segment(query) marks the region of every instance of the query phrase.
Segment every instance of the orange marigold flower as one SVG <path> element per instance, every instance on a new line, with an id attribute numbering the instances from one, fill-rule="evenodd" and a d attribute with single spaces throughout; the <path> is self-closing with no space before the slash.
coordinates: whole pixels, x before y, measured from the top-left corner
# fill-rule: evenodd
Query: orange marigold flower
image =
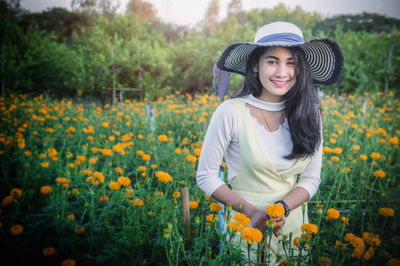
<path id="1" fill-rule="evenodd" d="M 162 142 L 168 142 L 169 140 L 167 136 L 165 135 L 159 135 L 158 138 L 159 141 Z"/>
<path id="2" fill-rule="evenodd" d="M 318 260 L 320 264 L 328 266 L 332 265 L 332 263 L 331 259 L 325 256 L 320 256 Z"/>
<path id="3" fill-rule="evenodd" d="M 109 183 L 109 188 L 112 190 L 119 190 L 120 188 L 120 184 L 118 182 L 112 181 Z"/>
<path id="4" fill-rule="evenodd" d="M 56 183 L 63 184 L 67 184 L 71 181 L 70 180 L 64 177 L 57 177 L 56 179 Z"/>
<path id="5" fill-rule="evenodd" d="M 14 197 L 15 198 L 21 198 L 22 196 L 22 190 L 18 188 L 12 188 L 10 191 L 10 195 Z"/>
<path id="6" fill-rule="evenodd" d="M 215 212 L 220 211 L 222 210 L 222 206 L 220 204 L 216 203 L 211 203 L 209 206 L 210 210 Z"/>
<path id="7" fill-rule="evenodd" d="M 280 204 L 270 204 L 266 209 L 266 213 L 271 217 L 279 217 L 283 215 L 284 215 L 285 211 L 283 206 Z"/>
<path id="8" fill-rule="evenodd" d="M 181 154 L 182 152 L 183 151 L 179 148 L 176 148 L 175 151 L 176 154 Z"/>
<path id="9" fill-rule="evenodd" d="M 349 223 L 349 218 L 348 218 L 344 216 L 340 218 L 344 223 L 348 225 Z"/>
<path id="10" fill-rule="evenodd" d="M 103 195 L 99 197 L 99 201 L 101 202 L 105 202 L 109 200 L 111 198 L 107 197 L 109 196 Z"/>
<path id="11" fill-rule="evenodd" d="M 201 153 L 201 149 L 197 148 L 194 150 L 194 152 L 195 156 L 199 157 Z"/>
<path id="12" fill-rule="evenodd" d="M 383 178 L 386 176 L 385 172 L 381 170 L 378 170 L 374 172 L 374 176 L 376 177 Z"/>
<path id="13" fill-rule="evenodd" d="M 40 190 L 41 194 L 42 194 L 46 195 L 52 192 L 52 187 L 48 185 L 44 186 L 42 186 Z"/>
<path id="14" fill-rule="evenodd" d="M 142 159 L 145 161 L 150 161 L 151 160 L 151 156 L 147 154 L 143 154 L 145 155 L 142 155 Z"/>
<path id="15" fill-rule="evenodd" d="M 181 192 L 175 191 L 172 196 L 175 198 L 179 198 L 181 194 L 179 193 Z"/>
<path id="16" fill-rule="evenodd" d="M 318 232 L 318 226 L 314 224 L 303 224 L 301 227 L 302 232 L 310 234 L 312 234 L 316 235 Z"/>
<path id="17" fill-rule="evenodd" d="M 122 174 L 123 173 L 123 169 L 119 167 L 116 167 L 115 169 L 117 173 Z"/>
<path id="18" fill-rule="evenodd" d="M 44 256 L 50 256 L 55 254 L 55 248 L 53 247 L 46 247 L 48 248 L 43 248 L 43 249 L 42 251 Z"/>
<path id="19" fill-rule="evenodd" d="M 13 236 L 18 236 L 18 235 L 22 234 L 23 230 L 23 226 L 19 224 L 14 224 L 16 225 L 12 225 L 10 229 L 10 234 Z"/>
<path id="20" fill-rule="evenodd" d="M 400 260 L 396 258 L 392 258 L 388 261 L 387 265 L 390 266 L 400 266 Z"/>
<path id="21" fill-rule="evenodd" d="M 67 219 L 71 221 L 75 220 L 75 215 L 73 214 L 69 214 L 67 217 Z"/>
<path id="22" fill-rule="evenodd" d="M 75 266 L 76 264 L 75 260 L 71 259 L 67 259 L 63 261 L 62 260 L 61 266 Z"/>
<path id="23" fill-rule="evenodd" d="M 297 247 L 299 248 L 300 246 L 300 237 L 295 237 L 293 241 L 293 244 Z"/>
<path id="24" fill-rule="evenodd" d="M 42 168 L 48 168 L 49 164 L 48 162 L 42 162 L 41 165 Z"/>
<path id="25" fill-rule="evenodd" d="M 93 173 L 93 175 L 88 177 L 86 181 L 88 181 L 86 182 L 90 184 L 94 184 L 96 185 L 100 183 L 104 183 L 104 177 L 102 173 L 96 171 L 96 172 Z"/>
<path id="26" fill-rule="evenodd" d="M 229 222 L 227 226 L 233 231 L 235 232 L 239 232 L 243 230 L 243 225 L 237 222 L 236 222 L 230 221 L 232 222 Z"/>
<path id="27" fill-rule="evenodd" d="M 362 237 L 366 243 L 367 242 L 370 245 L 374 247 L 375 248 L 379 246 L 380 246 L 381 243 L 380 236 L 377 234 L 372 233 L 368 232 L 364 232 L 362 235 Z"/>
<path id="28" fill-rule="evenodd" d="M 379 159 L 381 156 L 381 154 L 376 152 L 372 152 L 371 154 L 371 158 L 375 159 Z"/>
<path id="29" fill-rule="evenodd" d="M 143 172 L 145 172 L 147 169 L 147 167 L 145 166 L 138 166 L 138 169 Z"/>
<path id="30" fill-rule="evenodd" d="M 340 216 L 340 212 L 334 208 L 331 208 L 327 210 L 327 218 L 331 220 L 335 220 L 339 218 Z"/>
<path id="31" fill-rule="evenodd" d="M 77 234 L 82 234 L 84 233 L 86 228 L 84 226 L 76 225 L 74 229 L 74 233 Z"/>
<path id="32" fill-rule="evenodd" d="M 140 134 L 136 137 L 140 140 L 144 138 L 145 137 L 141 134 Z"/>
<path id="33" fill-rule="evenodd" d="M 172 182 L 173 180 L 173 179 L 168 173 L 161 171 L 157 171 L 155 174 L 157 178 L 160 182 L 169 183 L 167 182 Z"/>
<path id="34" fill-rule="evenodd" d="M 109 127 L 109 123 L 107 122 L 102 122 L 101 125 L 102 127 L 107 128 Z"/>
<path id="35" fill-rule="evenodd" d="M 254 228 L 254 229 L 247 227 L 243 229 L 241 233 L 241 237 L 242 239 L 247 241 L 250 245 L 254 243 L 254 242 L 259 243 L 262 239 L 262 234 L 259 230 Z"/>
<path id="36" fill-rule="evenodd" d="M 190 209 L 194 209 L 198 208 L 198 202 L 196 201 L 190 201 L 189 203 L 189 207 Z"/>
<path id="37" fill-rule="evenodd" d="M 211 222 L 215 221 L 214 220 L 214 214 L 210 214 L 206 216 L 206 221 Z"/>
<path id="38" fill-rule="evenodd" d="M 389 143 L 394 144 L 394 145 L 399 144 L 399 140 L 397 136 L 396 136 L 394 137 L 393 137 L 389 139 Z"/>
<path id="39" fill-rule="evenodd" d="M 277 222 L 273 220 L 267 220 L 265 223 L 268 228 L 270 225 L 274 228 L 277 226 Z"/>
<path id="40" fill-rule="evenodd" d="M 235 214 L 233 218 L 235 220 L 239 223 L 243 225 L 244 226 L 249 226 L 251 221 L 249 217 L 248 217 L 244 214 L 238 212 L 238 213 Z"/>
<path id="41" fill-rule="evenodd" d="M 368 160 L 367 159 L 367 155 L 362 154 L 361 156 L 360 154 L 360 159 L 364 161 Z"/>
<path id="42" fill-rule="evenodd" d="M 2 205 L 5 206 L 6 206 L 12 203 L 13 201 L 14 203 L 14 199 L 13 195 L 9 195 L 5 197 L 4 197 L 2 201 Z"/>
<path id="43" fill-rule="evenodd" d="M 122 186 L 129 186 L 131 183 L 131 179 L 130 181 L 129 177 L 122 176 L 118 178 L 118 184 L 120 184 Z"/>
<path id="44" fill-rule="evenodd" d="M 379 209 L 379 214 L 386 217 L 393 217 L 394 215 L 394 210 L 392 208 L 388 208 L 384 207 Z"/>
<path id="45" fill-rule="evenodd" d="M 102 149 L 101 151 L 102 155 L 106 156 L 110 156 L 112 154 L 112 150 L 110 149 Z"/>
<path id="46" fill-rule="evenodd" d="M 134 203 L 134 205 L 141 207 L 139 206 L 143 206 L 144 203 L 141 199 L 137 198 L 138 199 L 135 199 L 133 203 Z"/>
<path id="47" fill-rule="evenodd" d="M 355 152 L 356 151 L 360 149 L 360 146 L 358 145 L 353 145 L 352 148 Z"/>
<path id="48" fill-rule="evenodd" d="M 197 158 L 196 157 L 192 155 L 188 155 L 187 158 L 188 161 L 191 162 L 196 162 Z"/>

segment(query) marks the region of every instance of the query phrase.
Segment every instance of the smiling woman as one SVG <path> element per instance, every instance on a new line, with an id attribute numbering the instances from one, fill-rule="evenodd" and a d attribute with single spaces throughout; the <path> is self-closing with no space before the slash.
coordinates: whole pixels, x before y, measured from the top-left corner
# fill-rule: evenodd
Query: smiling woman
<path id="1" fill-rule="evenodd" d="M 328 39 L 321 39 L 304 42 L 301 30 L 295 25 L 285 22 L 275 22 L 264 26 L 257 32 L 254 42 L 240 42 L 229 45 L 222 54 L 216 65 L 222 70 L 243 74 L 245 77 L 243 85 L 232 99 L 221 104 L 214 113 L 205 137 L 198 165 L 197 182 L 202 190 L 224 204 L 230 203 L 235 212 L 240 211 L 250 218 L 252 227 L 264 234 L 267 230 L 266 222 L 272 220 L 278 224 L 274 229 L 275 237 L 270 239 L 265 254 L 270 254 L 268 260 L 273 263 L 278 255 L 284 258 L 285 254 L 279 234 L 288 235 L 293 233 L 293 238 L 301 236 L 303 223 L 308 223 L 308 215 L 300 207 L 313 197 L 317 190 L 321 180 L 320 175 L 322 159 L 322 127 L 318 95 L 314 84 L 330 85 L 339 81 L 343 68 L 343 56 L 337 43 Z M 217 175 L 224 156 L 229 170 L 228 174 L 229 188 Z M 282 211 L 276 216 L 266 212 L 266 207 L 276 204 Z M 256 247 L 248 255 L 254 263 L 258 260 Z M 247 243 L 240 247 L 247 254 Z M 227 88 L 217 88 L 225 93 Z M 299 182 L 296 178 L 300 174 Z"/>

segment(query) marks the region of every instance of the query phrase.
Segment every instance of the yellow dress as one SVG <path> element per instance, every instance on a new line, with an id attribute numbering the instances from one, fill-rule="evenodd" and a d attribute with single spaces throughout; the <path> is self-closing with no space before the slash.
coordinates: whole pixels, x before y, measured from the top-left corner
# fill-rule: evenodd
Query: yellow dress
<path id="1" fill-rule="evenodd" d="M 240 148 L 238 175 L 231 183 L 232 190 L 241 197 L 265 212 L 267 206 L 275 202 L 284 198 L 296 185 L 297 175 L 302 173 L 310 161 L 310 158 L 297 160 L 294 166 L 284 171 L 277 171 L 272 164 L 261 138 L 254 123 L 249 110 L 241 100 L 237 99 L 233 100 L 237 114 L 238 126 L 238 132 Z M 302 206 L 290 211 L 290 215 L 286 218 L 286 222 L 282 230 L 284 235 L 288 235 L 291 231 L 293 234 L 293 238 L 301 235 L 301 225 L 308 222 L 307 209 L 303 215 Z M 285 258 L 285 253 L 279 240 L 282 236 L 282 234 L 278 237 L 273 236 L 270 244 L 271 254 L 271 265 L 274 265 L 277 253 Z M 257 259 L 255 251 L 256 244 L 253 244 L 251 256 L 254 263 Z M 242 249 L 247 257 L 247 242 L 242 241 Z"/>

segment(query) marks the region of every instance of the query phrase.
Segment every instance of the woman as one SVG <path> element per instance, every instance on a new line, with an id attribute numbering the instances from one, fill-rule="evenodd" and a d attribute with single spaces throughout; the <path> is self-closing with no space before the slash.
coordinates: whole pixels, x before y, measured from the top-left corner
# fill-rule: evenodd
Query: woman
<path id="1" fill-rule="evenodd" d="M 304 42 L 301 30 L 293 24 L 285 22 L 275 22 L 264 26 L 257 32 L 254 42 L 246 42 L 234 43 L 226 48 L 217 63 L 219 69 L 244 75 L 244 83 L 233 99 L 223 102 L 216 110 L 210 122 L 203 145 L 196 180 L 201 189 L 223 204 L 230 203 L 235 211 L 240 210 L 251 219 L 251 225 L 264 233 L 267 229 L 265 223 L 269 218 L 264 210 L 272 203 L 282 204 L 285 210 L 285 215 L 273 219 L 279 224 L 274 232 L 277 237 L 280 228 L 285 236 L 292 232 L 294 237 L 301 235 L 301 225 L 308 222 L 307 212 L 303 213 L 301 206 L 312 198 L 316 192 L 320 183 L 320 172 L 322 160 L 322 121 L 319 106 L 319 100 L 315 84 L 331 85 L 339 80 L 343 69 L 343 55 L 337 43 L 328 39 L 321 39 Z M 224 157 L 227 165 L 230 188 L 218 177 L 218 171 Z M 278 245 L 278 238 L 274 237 L 269 247 L 274 255 L 284 255 L 282 247 Z M 218 91 L 226 92 L 227 88 L 219 87 Z M 220 84 L 230 84 L 220 80 Z"/>

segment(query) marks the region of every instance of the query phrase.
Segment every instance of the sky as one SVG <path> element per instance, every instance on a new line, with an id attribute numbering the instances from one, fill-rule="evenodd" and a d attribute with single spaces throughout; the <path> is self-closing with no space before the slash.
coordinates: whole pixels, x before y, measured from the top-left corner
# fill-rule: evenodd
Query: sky
<path id="1" fill-rule="evenodd" d="M 390 17 L 394 17 L 400 19 L 400 0 L 302 0 L 241 0 L 243 9 L 247 11 L 256 8 L 273 8 L 281 2 L 293 10 L 298 4 L 304 10 L 310 12 L 315 11 L 326 17 L 342 14 L 356 14 L 364 12 L 372 13 L 376 13 Z M 208 6 L 210 0 L 142 0 L 151 3 L 155 7 L 157 14 L 163 21 L 174 23 L 179 25 L 192 26 L 196 25 L 203 18 Z M 62 7 L 70 9 L 71 0 L 21 0 L 22 7 L 33 12 L 39 12 L 54 7 Z M 231 0 L 219 0 L 220 8 L 220 19 L 222 20 L 226 15 L 226 7 Z M 129 0 L 119 0 L 121 8 L 118 11 L 123 12 Z"/>

